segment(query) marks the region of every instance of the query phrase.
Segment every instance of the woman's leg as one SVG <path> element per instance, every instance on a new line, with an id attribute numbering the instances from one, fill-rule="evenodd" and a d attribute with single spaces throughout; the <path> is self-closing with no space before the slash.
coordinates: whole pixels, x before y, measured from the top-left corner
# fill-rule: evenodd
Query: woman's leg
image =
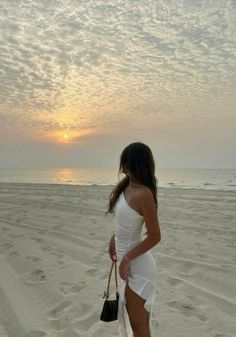
<path id="1" fill-rule="evenodd" d="M 127 282 L 126 283 L 125 293 L 126 301 L 126 307 L 128 314 L 131 326 L 134 334 L 133 337 L 151 337 L 149 329 L 149 313 L 144 307 L 145 300 L 133 291 L 129 286 Z"/>

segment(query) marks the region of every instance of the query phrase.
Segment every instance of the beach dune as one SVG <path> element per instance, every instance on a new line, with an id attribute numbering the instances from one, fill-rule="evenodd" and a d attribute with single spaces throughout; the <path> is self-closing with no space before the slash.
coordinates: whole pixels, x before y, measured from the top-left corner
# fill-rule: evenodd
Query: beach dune
<path id="1" fill-rule="evenodd" d="M 104 299 L 102 298 L 106 285 L 111 262 L 107 252 L 109 240 L 114 228 L 114 220 L 112 215 L 105 216 L 106 205 L 112 186 L 90 186 L 43 184 L 0 183 L 0 337 L 118 337 L 117 322 L 106 323 L 99 320 Z M 158 272 L 156 299 L 153 311 L 153 321 L 154 337 L 234 337 L 236 330 L 236 252 L 235 248 L 236 230 L 236 192 L 193 189 L 159 188 L 159 217 L 162 239 L 151 251 L 156 261 Z M 112 281 L 111 290 L 115 295 L 115 285 Z"/>

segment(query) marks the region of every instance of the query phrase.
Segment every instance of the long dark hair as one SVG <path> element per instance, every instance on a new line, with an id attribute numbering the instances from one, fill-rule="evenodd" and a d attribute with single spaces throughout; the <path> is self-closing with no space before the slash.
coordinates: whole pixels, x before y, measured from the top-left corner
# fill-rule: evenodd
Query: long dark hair
<path id="1" fill-rule="evenodd" d="M 118 175 L 127 171 L 129 171 L 134 178 L 140 183 L 150 188 L 153 194 L 157 209 L 158 208 L 157 195 L 157 180 L 155 176 L 155 162 L 152 153 L 151 149 L 146 145 L 140 142 L 134 142 L 125 147 L 120 156 L 120 161 Z M 113 213 L 113 208 L 118 198 L 121 193 L 129 184 L 129 177 L 125 176 L 113 189 L 109 196 L 109 200 L 108 207 L 106 213 Z"/>

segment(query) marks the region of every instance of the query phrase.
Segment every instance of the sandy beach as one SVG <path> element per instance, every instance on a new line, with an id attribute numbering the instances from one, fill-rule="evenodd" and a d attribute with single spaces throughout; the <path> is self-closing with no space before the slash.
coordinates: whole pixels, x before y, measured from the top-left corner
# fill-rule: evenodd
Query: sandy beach
<path id="1" fill-rule="evenodd" d="M 117 322 L 105 323 L 98 320 L 104 300 L 102 296 L 107 284 L 110 261 L 107 253 L 108 243 L 114 228 L 114 220 L 112 215 L 105 216 L 106 204 L 112 186 L 91 186 L 0 183 L 0 337 L 117 337 Z M 159 188 L 159 216 L 162 239 L 151 251 L 156 261 L 159 275 L 157 283 L 157 292 L 153 315 L 154 337 L 234 337 L 236 333 L 236 245 L 236 192 L 191 189 Z"/>

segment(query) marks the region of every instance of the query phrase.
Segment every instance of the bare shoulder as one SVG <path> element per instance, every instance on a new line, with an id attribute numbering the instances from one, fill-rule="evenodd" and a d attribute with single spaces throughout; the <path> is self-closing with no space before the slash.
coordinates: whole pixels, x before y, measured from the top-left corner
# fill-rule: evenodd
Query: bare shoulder
<path id="1" fill-rule="evenodd" d="M 146 186 L 141 186 L 143 187 L 140 187 L 138 195 L 139 200 L 143 205 L 143 203 L 147 203 L 154 202 L 154 199 L 153 194 L 150 188 Z"/>

